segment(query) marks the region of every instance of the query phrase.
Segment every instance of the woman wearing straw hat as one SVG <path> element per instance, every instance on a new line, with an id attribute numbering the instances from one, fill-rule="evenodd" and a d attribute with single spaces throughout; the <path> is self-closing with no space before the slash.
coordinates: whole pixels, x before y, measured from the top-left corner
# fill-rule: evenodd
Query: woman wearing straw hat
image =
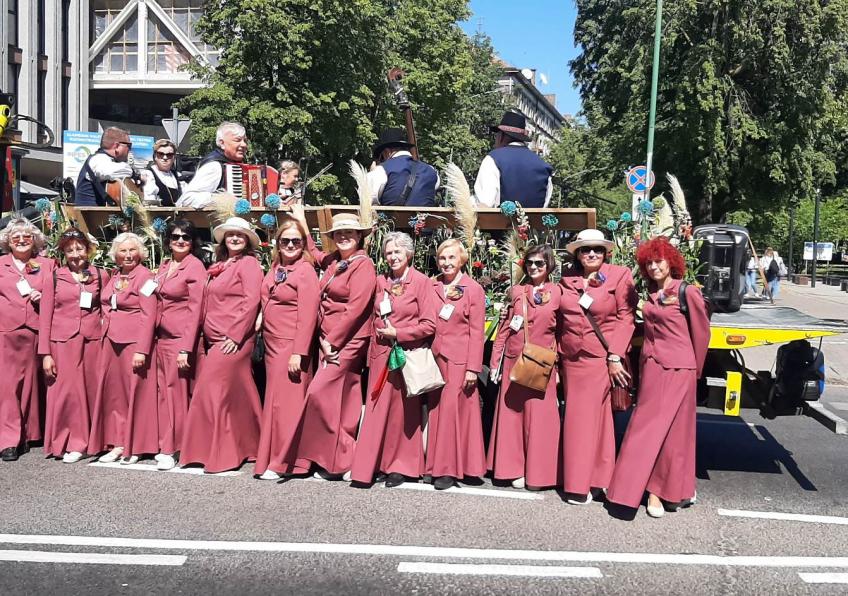
<path id="1" fill-rule="evenodd" d="M 362 225 L 354 214 L 342 213 L 333 216 L 331 228 L 323 233 L 330 235 L 337 248 L 332 252 L 323 252 L 316 247 L 310 235 L 302 205 L 293 205 L 292 212 L 307 240 L 307 248 L 323 271 L 319 284 L 320 299 L 319 316 L 319 359 L 318 368 L 307 392 L 307 401 L 300 427 L 300 440 L 296 449 L 292 449 L 289 464 L 301 467 L 313 464 L 318 465 L 317 476 L 326 479 L 342 479 L 352 467 L 357 430 L 362 408 L 361 380 L 372 328 L 372 307 L 376 277 L 374 265 L 363 249 L 364 239 L 372 230 Z"/>
<path id="2" fill-rule="evenodd" d="M 260 243 L 259 237 L 247 221 L 238 217 L 231 217 L 212 231 L 218 245 L 216 253 L 217 261 L 208 271 L 208 280 L 205 293 L 202 328 L 203 336 L 199 349 L 198 373 L 184 429 L 180 457 L 181 464 L 201 463 L 207 472 L 219 472 L 239 468 L 245 460 L 253 460 L 257 455 L 261 410 L 259 396 L 252 376 L 251 359 L 255 337 L 255 324 L 259 308 L 263 271 L 254 254 Z"/>
<path id="3" fill-rule="evenodd" d="M 605 262 L 614 245 L 598 229 L 588 229 L 580 232 L 575 240 L 566 246 L 575 259 L 571 268 L 565 271 L 561 280 L 562 298 L 559 310 L 560 323 L 559 348 L 561 359 L 561 376 L 564 380 L 566 405 L 563 432 L 564 487 L 568 503 L 577 505 L 591 503 L 593 499 L 592 489 L 606 489 L 609 485 L 615 460 L 615 445 L 610 393 L 613 384 L 625 386 L 630 380 L 621 363 L 627 353 L 633 332 L 636 295 L 630 269 Z"/>

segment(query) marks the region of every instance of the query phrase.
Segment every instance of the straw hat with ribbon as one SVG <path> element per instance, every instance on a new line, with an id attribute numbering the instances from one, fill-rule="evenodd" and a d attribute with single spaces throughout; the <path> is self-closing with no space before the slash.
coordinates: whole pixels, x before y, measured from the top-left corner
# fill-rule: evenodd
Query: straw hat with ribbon
<path id="1" fill-rule="evenodd" d="M 352 213 L 340 213 L 332 216 L 332 227 L 329 229 L 321 232 L 325 234 L 330 235 L 337 231 L 347 230 L 363 232 L 364 237 L 371 233 L 372 229 L 373 228 L 362 226 L 357 216 Z"/>
<path id="2" fill-rule="evenodd" d="M 234 231 L 243 234 L 248 238 L 251 245 L 254 249 L 258 248 L 260 244 L 260 239 L 249 222 L 242 218 L 238 217 L 230 217 L 222 224 L 214 228 L 213 233 L 214 240 L 218 243 L 223 242 L 225 233 L 229 231 Z"/>

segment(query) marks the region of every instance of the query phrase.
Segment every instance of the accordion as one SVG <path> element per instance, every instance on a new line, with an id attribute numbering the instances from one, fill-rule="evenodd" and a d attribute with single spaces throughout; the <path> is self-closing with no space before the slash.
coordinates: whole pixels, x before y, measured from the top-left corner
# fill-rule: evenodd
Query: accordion
<path id="1" fill-rule="evenodd" d="M 252 207 L 262 207 L 266 196 L 277 192 L 279 184 L 279 172 L 274 168 L 266 165 L 235 163 L 224 163 L 223 167 L 224 171 L 224 189 L 239 199 L 245 199 L 249 201 Z"/>

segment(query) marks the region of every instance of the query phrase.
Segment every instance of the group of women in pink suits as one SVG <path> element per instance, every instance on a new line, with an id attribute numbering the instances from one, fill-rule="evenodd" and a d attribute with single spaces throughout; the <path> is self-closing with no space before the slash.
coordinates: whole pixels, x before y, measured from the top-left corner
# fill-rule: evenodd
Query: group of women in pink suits
<path id="1" fill-rule="evenodd" d="M 637 298 L 630 270 L 608 263 L 612 244 L 598 230 L 585 230 L 567 247 L 575 259 L 558 284 L 550 281 L 557 264 L 549 245 L 531 247 L 522 258 L 523 282 L 513 287 L 503 310 L 489 365 L 490 379 L 500 384 L 489 448 L 485 450 L 477 379 L 483 370 L 486 291 L 464 271 L 469 256 L 461 241 L 448 239 L 437 250 L 438 275 L 431 279 L 411 266 L 415 247 L 409 235 L 395 231 L 384 236 L 381 248 L 388 270 L 379 276 L 363 245 L 371 230 L 351 214 L 337 214 L 327 234 L 333 241 L 321 251 L 313 242 L 300 207 L 276 229 L 272 268 L 264 275 L 255 254 L 261 240 L 246 220 L 233 217 L 212 231 L 217 244 L 217 261 L 207 270 L 195 255 L 198 234 L 188 221 L 173 222 L 166 236 L 169 255 L 155 274 L 142 265 L 147 255 L 143 242 L 131 232 L 118 235 L 109 253 L 118 267 L 111 276 L 89 264 L 92 246 L 88 236 L 71 227 L 60 238 L 61 267 L 39 255 L 45 239 L 26 219 L 14 220 L 0 235 L 0 245 L 8 254 L 0 258 L 0 354 L 14 390 L 0 394 L 0 457 L 11 461 L 29 442 L 44 439 L 45 453 L 73 463 L 88 454 L 107 462 L 135 463 L 140 456 L 154 456 L 160 469 L 196 464 L 211 472 L 230 470 L 255 460 L 255 474 L 265 481 L 313 473 L 320 478 L 370 485 L 380 478 L 390 487 L 428 476 L 438 490 L 487 473 L 518 488 L 562 487 L 570 504 L 586 504 L 601 498 L 635 509 L 647 493 L 648 514 L 659 517 L 664 509 L 694 499 L 695 382 L 703 365 L 710 330 L 705 305 L 696 286 L 680 289 L 684 270 L 680 253 L 663 238 L 642 244 L 637 257 L 651 292 L 643 307 L 645 332 L 638 403 L 616 462 L 610 393 L 613 386 L 628 384 L 630 375 L 624 367 L 635 326 Z M 511 374 L 528 342 L 556 352 L 558 364 L 544 392 L 525 387 Z M 403 371 L 395 361 L 399 349 L 410 358 L 424 349 L 443 386 L 409 396 Z M 251 372 L 251 354 L 262 347 L 268 377 L 262 404 Z M 557 396 L 558 379 L 565 390 L 564 417 Z"/>

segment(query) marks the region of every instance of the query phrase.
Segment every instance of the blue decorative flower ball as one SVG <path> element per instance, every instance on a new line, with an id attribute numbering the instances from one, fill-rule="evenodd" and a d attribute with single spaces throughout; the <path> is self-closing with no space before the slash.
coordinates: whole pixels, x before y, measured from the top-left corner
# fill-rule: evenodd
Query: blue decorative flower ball
<path id="1" fill-rule="evenodd" d="M 559 224 L 559 220 L 556 216 L 549 214 L 542 216 L 542 224 L 549 228 L 555 228 Z"/>
<path id="2" fill-rule="evenodd" d="M 275 194 L 269 194 L 265 199 L 265 203 L 266 207 L 273 210 L 277 210 L 281 205 L 281 199 L 279 195 Z"/>
<path id="3" fill-rule="evenodd" d="M 167 224 L 165 220 L 161 218 L 155 218 L 151 224 L 152 228 L 158 233 L 164 233 L 167 228 Z"/>
<path id="4" fill-rule="evenodd" d="M 274 215 L 270 213 L 266 213 L 261 216 L 260 220 L 260 224 L 265 227 L 268 228 L 274 227 L 276 224 L 276 219 Z"/>
<path id="5" fill-rule="evenodd" d="M 517 208 L 515 203 L 511 201 L 506 201 L 501 203 L 500 208 L 501 212 L 507 217 L 511 217 L 515 215 L 517 211 Z"/>
<path id="6" fill-rule="evenodd" d="M 653 213 L 654 209 L 653 203 L 649 200 L 642 200 L 639 204 L 637 208 L 640 214 L 645 215 L 650 215 Z"/>
<path id="7" fill-rule="evenodd" d="M 51 223 L 55 224 L 58 223 L 58 213 L 54 211 L 50 213 L 50 219 Z"/>
<path id="8" fill-rule="evenodd" d="M 43 212 L 50 210 L 51 206 L 50 200 L 45 198 L 40 198 L 35 201 L 34 206 L 38 211 Z"/>
<path id="9" fill-rule="evenodd" d="M 134 210 L 132 206 L 128 205 L 126 205 L 123 210 L 123 214 L 127 217 L 130 218 L 134 215 Z"/>
<path id="10" fill-rule="evenodd" d="M 620 221 L 625 222 L 631 222 L 632 220 L 632 214 L 629 212 L 623 212 L 620 216 Z"/>
<path id="11" fill-rule="evenodd" d="M 418 217 L 416 216 L 412 216 L 408 221 L 408 225 L 413 228 L 418 224 Z"/>
<path id="12" fill-rule="evenodd" d="M 610 219 L 607 223 L 607 229 L 611 231 L 616 231 L 618 228 L 618 221 L 614 219 Z"/>
<path id="13" fill-rule="evenodd" d="M 245 199 L 240 199 L 235 202 L 234 209 L 235 214 L 240 215 L 245 215 L 250 213 L 251 207 L 250 202 Z"/>

